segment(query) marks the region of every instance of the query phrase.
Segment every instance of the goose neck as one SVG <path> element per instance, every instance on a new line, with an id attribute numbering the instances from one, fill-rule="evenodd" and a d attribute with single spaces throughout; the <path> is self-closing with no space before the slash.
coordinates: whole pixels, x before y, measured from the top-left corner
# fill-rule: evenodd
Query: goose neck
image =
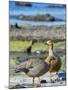
<path id="1" fill-rule="evenodd" d="M 49 47 L 49 56 L 53 56 L 53 48 L 51 47 Z"/>

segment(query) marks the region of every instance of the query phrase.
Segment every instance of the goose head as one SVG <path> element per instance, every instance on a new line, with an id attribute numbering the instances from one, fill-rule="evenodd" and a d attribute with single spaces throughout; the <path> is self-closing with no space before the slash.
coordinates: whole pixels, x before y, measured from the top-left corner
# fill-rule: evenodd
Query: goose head
<path id="1" fill-rule="evenodd" d="M 49 48 L 53 49 L 53 41 L 51 40 L 49 40 L 46 42 Z"/>

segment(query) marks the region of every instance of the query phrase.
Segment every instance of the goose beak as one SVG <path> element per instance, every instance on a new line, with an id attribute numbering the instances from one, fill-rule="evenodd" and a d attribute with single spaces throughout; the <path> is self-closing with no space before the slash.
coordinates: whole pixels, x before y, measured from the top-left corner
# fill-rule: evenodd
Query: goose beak
<path id="1" fill-rule="evenodd" d="M 45 43 L 49 44 L 51 41 L 50 40 Z"/>
<path id="2" fill-rule="evenodd" d="M 52 44 L 51 40 L 49 40 L 44 44 L 49 45 L 51 42 Z"/>

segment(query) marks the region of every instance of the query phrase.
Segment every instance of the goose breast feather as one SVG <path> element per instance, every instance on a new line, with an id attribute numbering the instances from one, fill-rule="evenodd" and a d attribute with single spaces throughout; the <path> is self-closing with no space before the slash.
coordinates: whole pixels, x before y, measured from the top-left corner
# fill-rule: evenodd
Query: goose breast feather
<path id="1" fill-rule="evenodd" d="M 59 70 L 61 66 L 61 60 L 58 55 L 54 54 L 54 55 L 51 59 L 50 63 L 51 65 L 49 70 L 50 72 L 54 72 Z"/>
<path id="2" fill-rule="evenodd" d="M 36 76 L 38 77 L 46 73 L 46 71 L 47 73 L 50 67 L 50 65 L 49 64 L 42 61 L 39 61 L 39 63 L 33 67 L 30 71 L 30 74 L 31 72 L 33 77 Z"/>
<path id="3" fill-rule="evenodd" d="M 30 60 L 20 64 L 16 69 L 16 71 L 21 72 L 21 71 L 24 72 L 24 70 L 29 73 L 26 74 L 29 74 L 30 72 L 31 76 L 31 77 L 40 76 L 47 72 L 49 70 L 50 66 L 48 63 L 44 62 L 44 60 L 34 59 L 32 59 Z"/>

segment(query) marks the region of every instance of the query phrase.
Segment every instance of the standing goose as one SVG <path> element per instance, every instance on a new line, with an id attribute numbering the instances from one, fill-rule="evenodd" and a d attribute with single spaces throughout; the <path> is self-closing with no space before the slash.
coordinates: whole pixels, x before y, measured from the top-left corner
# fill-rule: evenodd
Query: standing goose
<path id="1" fill-rule="evenodd" d="M 30 77 L 33 77 L 33 85 L 39 87 L 37 86 L 41 86 L 40 82 L 40 78 L 39 77 L 44 74 L 48 72 L 50 67 L 49 63 L 43 60 L 35 58 L 33 59 L 33 58 L 27 61 L 22 62 L 16 69 L 15 71 L 16 73 L 21 72 L 23 72 Z M 36 81 L 37 79 L 38 83 L 34 81 Z"/>
<path id="2" fill-rule="evenodd" d="M 51 76 L 51 73 L 56 72 L 56 74 L 59 70 L 61 66 L 61 60 L 59 56 L 55 53 L 53 51 L 53 43 L 51 40 L 47 41 L 47 44 L 49 49 L 49 53 L 46 59 L 44 60 L 50 64 L 50 67 L 49 70 Z M 52 82 L 52 79 L 51 80 Z"/>

